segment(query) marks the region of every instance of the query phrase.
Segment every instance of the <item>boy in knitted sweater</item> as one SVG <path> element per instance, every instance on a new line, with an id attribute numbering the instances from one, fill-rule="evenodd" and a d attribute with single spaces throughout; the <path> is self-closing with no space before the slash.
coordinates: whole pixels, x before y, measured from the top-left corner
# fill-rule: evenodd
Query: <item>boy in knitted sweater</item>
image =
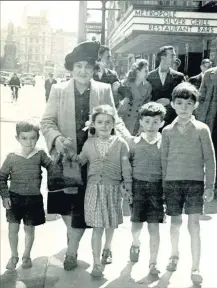
<path id="1" fill-rule="evenodd" d="M 6 217 L 9 224 L 9 241 L 11 249 L 11 257 L 5 269 L 14 270 L 19 260 L 18 255 L 18 235 L 21 219 L 24 223 L 25 239 L 25 249 L 22 260 L 22 268 L 31 268 L 32 266 L 30 255 L 35 236 L 35 226 L 40 225 L 45 223 L 45 214 L 43 204 L 43 199 L 40 190 L 41 186 L 42 172 L 41 167 L 52 168 L 52 162 L 51 160 L 44 151 L 35 147 L 39 137 L 39 126 L 35 123 L 29 120 L 27 121 L 23 121 L 16 124 L 16 138 L 20 145 L 20 149 L 14 152 L 8 154 L 0 170 L 0 193 L 3 200 L 3 205 L 6 209 Z M 10 180 L 10 187 L 8 187 L 7 181 Z"/>
<path id="2" fill-rule="evenodd" d="M 148 222 L 148 229 L 150 237 L 150 255 L 149 268 L 150 274 L 156 276 L 160 273 L 157 267 L 157 258 L 160 240 L 159 233 L 159 223 L 163 223 L 164 215 L 163 202 L 161 158 L 161 135 L 158 131 L 164 124 L 164 119 L 166 111 L 163 105 L 155 102 L 149 102 L 141 107 L 140 114 L 140 119 L 141 135 L 134 138 L 131 142 L 131 161 L 133 172 L 133 187 L 132 185 L 133 201 L 131 207 L 131 215 L 132 227 L 131 229 L 133 241 L 130 251 L 130 260 L 133 262 L 137 262 L 139 258 L 140 248 L 140 243 L 139 238 L 144 222 Z"/>
<path id="3" fill-rule="evenodd" d="M 172 251 L 167 270 L 172 272 L 176 270 L 179 257 L 179 252 L 178 248 L 180 229 L 182 222 L 182 215 L 183 207 L 185 207 L 185 212 L 188 216 L 188 228 L 191 238 L 192 266 L 191 277 L 193 284 L 199 284 L 203 281 L 199 270 L 200 258 L 200 230 L 199 217 L 202 212 L 204 200 L 208 202 L 213 199 L 213 192 L 215 177 L 215 161 L 214 150 L 211 138 L 211 134 L 207 125 L 201 122 L 196 120 L 192 114 L 198 106 L 198 100 L 199 94 L 196 88 L 188 83 L 181 83 L 173 90 L 171 106 L 176 110 L 177 117 L 172 123 L 163 129 L 162 138 L 162 156 L 163 184 L 166 203 L 167 208 L 166 213 L 171 216 L 171 226 L 170 231 Z"/>

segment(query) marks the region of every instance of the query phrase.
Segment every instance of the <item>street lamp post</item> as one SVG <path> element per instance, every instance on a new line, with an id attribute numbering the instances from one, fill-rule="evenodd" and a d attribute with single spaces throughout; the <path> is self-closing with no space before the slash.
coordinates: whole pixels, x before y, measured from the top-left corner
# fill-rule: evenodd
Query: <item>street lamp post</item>
<path id="1" fill-rule="evenodd" d="M 108 10 L 118 11 L 121 9 L 117 8 L 106 8 L 106 2 L 107 4 L 108 0 L 101 0 L 102 6 L 102 8 L 87 8 L 86 6 L 86 11 L 90 10 L 94 11 L 95 10 L 101 10 L 102 12 L 102 20 L 101 37 L 101 44 L 104 45 L 105 43 L 105 23 L 106 17 L 105 17 L 107 9 Z M 88 1 L 83 1 L 86 2 Z M 80 2 L 82 2 L 81 0 Z"/>
<path id="2" fill-rule="evenodd" d="M 102 5 L 102 23 L 101 38 L 101 44 L 104 45 L 105 43 L 105 22 L 106 6 L 106 2 L 108 1 L 104 0 L 106 1 L 101 1 Z"/>
<path id="3" fill-rule="evenodd" d="M 85 24 L 87 16 L 87 1 L 79 1 L 79 12 L 78 29 L 78 43 L 82 42 L 86 40 L 86 33 Z"/>

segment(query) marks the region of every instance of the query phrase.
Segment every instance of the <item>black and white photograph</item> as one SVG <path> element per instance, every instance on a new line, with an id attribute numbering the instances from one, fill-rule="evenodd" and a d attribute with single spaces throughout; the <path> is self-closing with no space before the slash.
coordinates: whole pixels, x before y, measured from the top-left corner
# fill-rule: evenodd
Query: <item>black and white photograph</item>
<path id="1" fill-rule="evenodd" d="M 217 288 L 217 73 L 217 1 L 172 0 L 72 1 L 0 1 L 1 26 L 0 94 L 0 288 Z"/>

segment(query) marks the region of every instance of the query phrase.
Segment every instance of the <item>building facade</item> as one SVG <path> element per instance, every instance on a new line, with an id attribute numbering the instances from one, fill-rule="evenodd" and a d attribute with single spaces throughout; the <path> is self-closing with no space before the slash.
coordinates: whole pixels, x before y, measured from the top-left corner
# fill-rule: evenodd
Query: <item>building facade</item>
<path id="1" fill-rule="evenodd" d="M 54 32 L 53 31 L 52 36 L 51 59 L 54 64 L 54 71 L 57 77 L 62 77 L 66 72 L 65 67 L 64 69 L 65 56 L 72 51 L 75 46 L 76 46 L 77 40 L 77 34 L 74 32 L 66 32 L 62 30 L 58 30 Z"/>
<path id="2" fill-rule="evenodd" d="M 73 47 L 76 45 L 77 39 L 76 33 L 72 32 L 66 32 L 62 30 L 55 30 L 50 27 L 48 20 L 48 16 L 46 11 L 41 11 L 39 16 L 29 16 L 26 9 L 24 9 L 22 20 L 22 27 L 16 27 L 15 40 L 17 48 L 17 57 L 22 65 L 22 72 L 26 72 L 47 76 L 48 72 L 52 70 L 55 74 L 65 74 L 66 72 L 64 65 L 64 59 L 66 54 L 72 51 Z"/>
<path id="3" fill-rule="evenodd" d="M 217 3 L 213 1 L 185 1 L 181 0 L 167 1 L 156 0 L 154 1 L 143 1 L 136 0 L 132 1 L 110 1 L 110 8 L 119 8 L 119 11 L 108 11 L 108 23 L 107 44 L 111 49 L 114 56 L 115 68 L 120 75 L 125 74 L 131 64 L 137 58 L 146 58 L 149 62 L 149 68 L 153 69 L 157 66 L 156 59 L 156 54 L 161 46 L 168 45 L 173 45 L 181 62 L 180 71 L 190 76 L 200 73 L 200 63 L 203 58 L 210 58 L 217 65 L 217 7 Z"/>
<path id="4" fill-rule="evenodd" d="M 17 48 L 17 54 L 21 64 L 22 64 L 22 68 L 23 72 L 27 72 L 37 74 L 43 74 L 44 64 L 47 61 L 51 60 L 51 55 L 52 49 L 51 51 L 52 30 L 48 24 L 47 15 L 45 11 L 41 11 L 40 16 L 30 16 L 24 15 L 23 23 L 23 27 L 18 27 L 16 35 L 17 39 L 16 38 Z"/>

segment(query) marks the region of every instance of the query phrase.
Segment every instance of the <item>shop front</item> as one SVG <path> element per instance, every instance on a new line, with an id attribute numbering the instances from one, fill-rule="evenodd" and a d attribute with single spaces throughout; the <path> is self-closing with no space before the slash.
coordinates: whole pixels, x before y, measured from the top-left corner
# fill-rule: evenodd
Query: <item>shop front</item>
<path id="1" fill-rule="evenodd" d="M 176 52 L 182 63 L 179 70 L 190 76 L 195 75 L 200 72 L 200 63 L 202 59 L 211 56 L 215 62 L 217 51 L 216 43 L 217 35 L 217 13 L 207 13 L 191 11 L 178 11 L 162 9 L 155 9 L 146 7 L 143 9 L 137 9 L 133 4 L 126 12 L 120 20 L 118 24 L 108 37 L 108 44 L 114 54 L 129 54 L 132 62 L 132 55 L 138 58 L 138 55 L 145 56 L 149 61 L 150 69 L 154 69 L 156 65 L 156 54 L 161 46 L 168 45 L 175 46 Z"/>

